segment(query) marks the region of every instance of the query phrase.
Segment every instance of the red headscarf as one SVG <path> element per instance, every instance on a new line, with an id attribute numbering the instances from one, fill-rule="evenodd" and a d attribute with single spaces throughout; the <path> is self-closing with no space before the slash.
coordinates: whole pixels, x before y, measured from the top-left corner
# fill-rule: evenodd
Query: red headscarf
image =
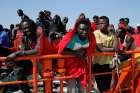
<path id="1" fill-rule="evenodd" d="M 93 31 L 97 30 L 97 25 L 94 21 L 92 24 L 91 22 L 91 26 L 93 30 Z"/>
<path id="2" fill-rule="evenodd" d="M 79 25 L 79 20 L 77 20 L 75 25 L 73 29 L 68 33 L 67 33 L 60 43 L 59 42 L 58 54 L 61 54 L 62 53 L 64 49 L 68 44 L 71 40 L 74 35 L 77 31 L 77 27 L 76 29 L 77 25 Z M 87 49 L 87 55 L 91 55 L 94 51 L 96 47 L 96 44 L 95 37 L 92 31 L 89 31 L 88 36 L 89 34 L 89 47 Z M 90 29 L 92 29 L 91 26 L 91 24 L 89 20 Z"/>

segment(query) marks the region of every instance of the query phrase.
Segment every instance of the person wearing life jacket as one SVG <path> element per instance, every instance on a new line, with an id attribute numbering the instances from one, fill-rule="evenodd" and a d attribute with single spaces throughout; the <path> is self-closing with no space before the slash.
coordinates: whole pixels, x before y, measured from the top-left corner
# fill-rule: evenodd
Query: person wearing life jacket
<path id="1" fill-rule="evenodd" d="M 13 50 L 15 50 L 11 54 L 7 56 L 6 61 L 7 66 L 9 63 L 14 62 L 13 69 L 15 75 L 18 81 L 19 80 L 26 80 L 28 75 L 30 75 L 32 72 L 32 64 L 31 60 L 27 60 L 15 61 L 15 58 L 19 56 L 26 56 L 36 54 L 38 54 L 40 46 L 39 45 L 40 42 L 39 41 L 38 35 L 36 31 L 36 28 L 33 28 L 37 26 L 35 25 L 33 26 L 32 22 L 34 22 L 29 20 L 25 20 L 21 23 L 21 27 L 22 33 L 18 38 L 19 39 L 14 39 L 18 41 L 15 42 L 19 45 L 15 45 Z M 29 84 L 16 84 L 18 85 L 18 89 L 15 93 L 21 92 L 26 93 L 31 93 L 30 89 L 28 85 Z"/>
<path id="2" fill-rule="evenodd" d="M 140 47 L 140 25 L 138 23 L 135 31 L 135 34 L 132 35 L 135 40 L 136 45 L 138 46 L 136 47 Z"/>
<path id="3" fill-rule="evenodd" d="M 99 17 L 95 15 L 94 17 L 93 15 L 93 22 L 91 24 L 93 31 L 97 30 L 98 23 L 99 19 Z"/>
<path id="4" fill-rule="evenodd" d="M 126 88 L 130 88 L 131 87 L 131 83 L 130 82 L 132 78 L 132 72 L 131 74 L 129 70 L 132 70 L 131 64 L 131 60 L 129 58 L 131 57 L 131 53 L 129 57 L 127 55 L 129 54 L 124 54 L 122 55 L 118 55 L 120 56 L 119 59 L 122 60 L 120 66 L 119 67 L 120 71 L 127 70 L 128 70 L 128 72 L 124 71 L 126 72 L 122 72 L 121 71 L 120 76 L 118 80 L 118 82 L 115 89 L 115 93 L 119 93 L 119 89 L 121 88 L 122 89 L 128 87 Z M 140 86 L 137 84 L 140 84 L 136 81 L 139 81 L 139 74 L 140 72 L 139 71 L 135 71 L 133 74 L 134 78 L 134 91 L 136 91 L 136 87 Z M 140 50 L 136 45 L 134 41 L 134 38 L 133 40 L 129 39 L 128 38 L 127 43 L 129 40 L 133 42 L 134 43 L 129 44 L 131 43 L 127 44 L 128 46 L 130 44 L 131 47 L 129 47 L 130 50 L 134 50 L 135 51 Z M 136 57 L 135 64 L 135 69 L 139 68 L 139 60 L 140 56 L 138 52 L 137 54 L 134 54 L 135 59 Z M 132 91 L 130 90 L 128 90 L 127 93 L 132 93 Z M 125 56 L 125 60 L 124 58 Z"/>
<path id="5" fill-rule="evenodd" d="M 130 37 L 128 36 L 133 36 L 131 35 L 133 34 L 128 31 L 129 30 L 128 27 L 129 20 L 126 19 L 128 18 L 122 18 L 119 20 L 118 29 L 116 31 L 118 39 L 119 47 L 120 50 L 123 50 L 123 46 L 124 40 L 127 36 Z"/>
<path id="6" fill-rule="evenodd" d="M 89 19 L 84 18 L 86 19 L 81 19 L 77 20 L 73 29 L 65 35 L 65 36 L 59 44 L 58 50 L 58 54 L 72 54 L 76 56 L 76 57 L 65 58 L 66 74 L 66 75 L 75 77 L 72 79 L 67 80 L 68 84 L 68 93 L 86 93 L 86 85 L 87 85 L 86 81 L 87 81 L 86 77 L 87 69 L 87 65 L 85 57 L 92 54 L 94 52 L 96 44 L 95 38 L 93 33 L 92 32 L 91 24 L 89 20 Z M 75 90 L 78 89 L 78 91 Z"/>
<path id="7" fill-rule="evenodd" d="M 127 87 L 128 88 L 132 87 L 131 83 L 130 82 L 132 78 L 132 73 L 133 74 L 134 78 L 134 93 L 139 93 L 135 91 L 138 91 L 140 89 L 139 84 L 137 81 L 139 81 L 140 73 L 140 71 L 136 71 L 133 73 L 130 72 L 129 70 L 132 70 L 131 64 L 131 60 L 130 59 L 132 55 L 130 54 L 125 54 L 125 52 L 122 53 L 124 54 L 119 54 L 119 56 L 118 56 L 121 63 L 120 63 L 119 67 L 120 71 L 127 70 L 129 71 L 125 72 L 127 71 L 123 72 L 121 72 L 116 86 L 115 91 L 114 93 L 119 93 L 119 89 L 122 89 Z M 132 50 L 130 51 L 134 50 L 135 51 L 140 50 L 138 46 L 137 47 L 137 42 L 139 39 L 140 38 L 136 36 L 138 36 L 137 34 L 129 35 L 131 34 L 126 34 L 124 40 L 122 44 L 122 51 L 127 51 Z M 134 66 L 135 69 L 139 68 L 139 65 L 140 61 L 139 63 L 140 54 L 138 53 L 136 54 L 134 54 L 134 56 L 136 59 L 134 63 L 135 63 Z M 131 90 L 127 90 L 124 92 L 131 93 L 133 92 Z"/>
<path id="8" fill-rule="evenodd" d="M 44 55 L 57 54 L 58 48 L 58 44 L 63 37 L 65 33 L 65 31 L 61 22 L 60 16 L 59 15 L 55 15 L 51 22 L 50 23 L 49 27 L 46 27 L 49 29 L 45 29 L 39 25 L 37 29 L 37 31 L 39 34 L 40 42 L 40 46 L 39 53 L 40 55 Z M 41 67 L 41 73 L 40 71 L 42 78 L 44 78 L 53 77 L 55 74 L 57 67 L 56 68 L 57 62 L 57 60 L 56 59 L 52 59 L 51 62 L 47 62 L 46 60 L 48 59 L 41 59 L 40 61 L 41 65 L 42 69 Z M 51 84 L 52 81 L 51 80 L 48 84 L 48 82 L 44 82 L 45 87 L 45 91 L 49 91 L 50 90 L 51 92 L 51 89 L 46 89 L 49 87 L 51 88 L 52 87 Z"/>
<path id="9" fill-rule="evenodd" d="M 126 25 L 126 29 L 128 33 L 133 35 L 134 33 L 135 35 L 135 29 L 131 26 L 129 24 L 129 18 L 124 18 L 124 21 Z"/>

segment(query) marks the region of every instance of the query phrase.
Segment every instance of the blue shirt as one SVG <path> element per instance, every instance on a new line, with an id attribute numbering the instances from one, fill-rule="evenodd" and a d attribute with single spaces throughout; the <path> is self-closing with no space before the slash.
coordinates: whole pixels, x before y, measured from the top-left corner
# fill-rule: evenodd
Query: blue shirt
<path id="1" fill-rule="evenodd" d="M 0 47 L 10 47 L 10 43 L 8 35 L 8 33 L 4 31 L 0 31 Z"/>

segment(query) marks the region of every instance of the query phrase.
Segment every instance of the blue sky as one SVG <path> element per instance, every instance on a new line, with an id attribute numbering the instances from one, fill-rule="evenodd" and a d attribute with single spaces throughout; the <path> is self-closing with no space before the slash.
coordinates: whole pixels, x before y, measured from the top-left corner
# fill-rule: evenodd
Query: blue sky
<path id="1" fill-rule="evenodd" d="M 109 17 L 110 19 L 110 23 L 114 24 L 116 27 L 119 19 L 119 18 L 123 17 L 127 17 L 130 18 L 130 25 L 134 26 L 139 23 L 140 25 L 140 0 L 1 0 L 0 5 L 0 24 L 2 24 L 6 27 L 10 27 L 8 26 L 12 23 L 17 24 L 20 20 L 16 13 L 16 10 L 20 8 L 24 10 L 25 14 L 26 14 L 34 20 L 35 20 L 37 16 L 39 11 L 44 10 L 49 10 L 52 12 L 52 16 L 56 15 L 54 14 L 58 14 L 62 17 L 66 16 L 70 18 L 69 19 L 68 27 L 72 27 L 74 23 L 76 18 L 78 17 L 81 12 L 85 13 L 88 18 L 92 19 L 93 15 L 99 15 L 97 16 L 105 15 Z"/>

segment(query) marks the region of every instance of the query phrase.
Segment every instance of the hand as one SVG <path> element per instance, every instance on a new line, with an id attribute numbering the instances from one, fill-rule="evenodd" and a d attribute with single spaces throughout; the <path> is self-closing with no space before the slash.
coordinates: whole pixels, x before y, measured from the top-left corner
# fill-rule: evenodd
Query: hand
<path id="1" fill-rule="evenodd" d="M 56 34 L 56 38 L 62 38 L 63 35 L 61 33 L 57 33 L 56 31 L 55 36 Z"/>
<path id="2" fill-rule="evenodd" d="M 86 58 L 85 54 L 85 50 L 79 49 L 80 50 L 76 50 L 75 54 L 77 54 L 75 55 L 81 58 L 84 59 Z"/>

